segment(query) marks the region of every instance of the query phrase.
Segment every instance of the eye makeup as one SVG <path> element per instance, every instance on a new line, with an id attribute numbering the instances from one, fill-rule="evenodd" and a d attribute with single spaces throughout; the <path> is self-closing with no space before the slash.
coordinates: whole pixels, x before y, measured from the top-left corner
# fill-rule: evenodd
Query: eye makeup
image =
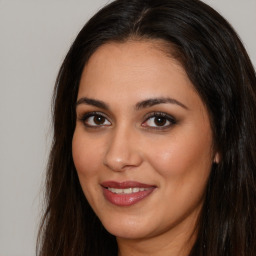
<path id="1" fill-rule="evenodd" d="M 151 112 L 146 115 L 143 119 L 146 120 L 141 123 L 141 127 L 148 129 L 161 130 L 168 129 L 170 128 L 177 123 L 176 119 L 171 115 L 168 114 L 164 112 Z M 105 114 L 101 112 L 96 111 L 92 111 L 81 115 L 78 119 L 78 120 L 82 122 L 85 127 L 90 128 L 102 128 L 111 126 L 112 124 L 108 116 Z"/>
<path id="2" fill-rule="evenodd" d="M 176 119 L 172 116 L 164 112 L 154 112 L 147 114 L 145 118 L 146 120 L 142 123 L 142 127 L 144 127 L 150 129 L 155 129 L 160 130 L 167 129 L 176 124 L 177 123 Z"/>
<path id="3" fill-rule="evenodd" d="M 101 112 L 93 111 L 94 112 L 90 112 L 83 114 L 79 117 L 78 116 L 78 120 L 82 122 L 85 127 L 92 128 L 99 128 L 107 126 L 111 126 L 112 124 L 109 120 L 109 119 L 105 114 Z"/>

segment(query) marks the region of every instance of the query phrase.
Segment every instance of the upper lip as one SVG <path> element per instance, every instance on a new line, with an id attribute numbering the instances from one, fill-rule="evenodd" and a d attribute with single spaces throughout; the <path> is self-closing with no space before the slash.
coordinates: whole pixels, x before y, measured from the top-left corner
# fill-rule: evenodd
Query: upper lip
<path id="1" fill-rule="evenodd" d="M 122 182 L 112 181 L 104 181 L 106 182 L 102 182 L 101 185 L 106 188 L 110 187 L 113 188 L 123 189 L 130 188 L 145 188 L 156 187 L 155 185 L 151 185 L 138 182 L 134 181 L 126 181 Z"/>

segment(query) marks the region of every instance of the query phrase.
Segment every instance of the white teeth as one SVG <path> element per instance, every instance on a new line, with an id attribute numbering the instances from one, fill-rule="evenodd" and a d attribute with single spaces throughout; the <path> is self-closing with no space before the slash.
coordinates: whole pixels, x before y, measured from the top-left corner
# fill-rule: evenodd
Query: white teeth
<path id="1" fill-rule="evenodd" d="M 126 188 L 128 189 L 123 189 L 123 193 L 126 194 L 131 194 L 132 192 L 132 188 Z"/>
<path id="2" fill-rule="evenodd" d="M 112 188 L 108 187 L 107 189 L 113 193 L 118 194 L 130 194 L 138 192 L 143 191 L 149 190 L 151 188 L 140 188 L 134 187 L 136 188 L 130 188 L 122 189 Z"/>

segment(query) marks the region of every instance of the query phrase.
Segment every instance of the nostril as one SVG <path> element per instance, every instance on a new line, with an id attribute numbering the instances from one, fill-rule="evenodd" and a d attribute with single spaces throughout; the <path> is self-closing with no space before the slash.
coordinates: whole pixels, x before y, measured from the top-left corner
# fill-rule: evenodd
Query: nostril
<path id="1" fill-rule="evenodd" d="M 131 169 L 137 167 L 141 164 L 142 160 L 138 154 L 134 152 L 135 153 L 126 154 L 122 154 L 122 157 L 120 156 L 121 154 L 119 154 L 119 156 L 114 155 L 110 155 L 110 154 L 106 156 L 103 163 L 106 166 L 112 170 L 115 171 L 123 171 Z"/>

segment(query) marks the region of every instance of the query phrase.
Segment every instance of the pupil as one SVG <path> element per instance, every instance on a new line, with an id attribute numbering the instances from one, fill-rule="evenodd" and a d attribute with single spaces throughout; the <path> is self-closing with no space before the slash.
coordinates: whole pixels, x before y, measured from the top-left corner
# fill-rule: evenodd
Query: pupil
<path id="1" fill-rule="evenodd" d="M 155 124 L 158 126 L 162 126 L 166 124 L 166 119 L 162 117 L 156 117 L 155 120 Z"/>
<path id="2" fill-rule="evenodd" d="M 104 123 L 105 119 L 104 117 L 100 116 L 95 116 L 94 119 L 95 124 L 100 125 L 102 125 Z"/>

